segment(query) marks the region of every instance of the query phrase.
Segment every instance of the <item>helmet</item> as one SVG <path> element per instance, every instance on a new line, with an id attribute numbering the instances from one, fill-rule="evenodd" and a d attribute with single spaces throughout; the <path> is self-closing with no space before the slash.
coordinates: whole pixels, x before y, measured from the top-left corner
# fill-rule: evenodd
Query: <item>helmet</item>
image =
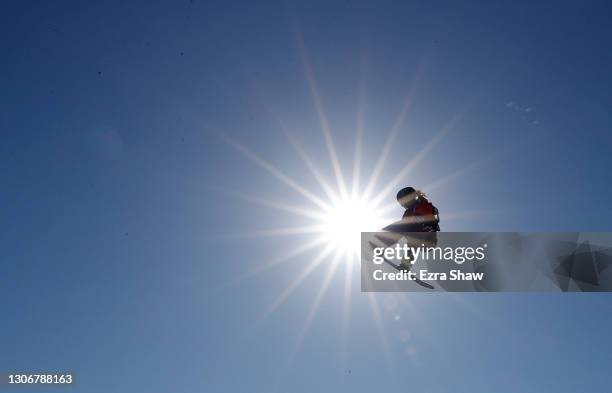
<path id="1" fill-rule="evenodd" d="M 405 207 L 410 204 L 416 195 L 416 191 L 414 188 L 410 187 L 406 187 L 398 191 L 398 192 L 396 196 L 397 200 L 400 204 L 401 205 Z"/>

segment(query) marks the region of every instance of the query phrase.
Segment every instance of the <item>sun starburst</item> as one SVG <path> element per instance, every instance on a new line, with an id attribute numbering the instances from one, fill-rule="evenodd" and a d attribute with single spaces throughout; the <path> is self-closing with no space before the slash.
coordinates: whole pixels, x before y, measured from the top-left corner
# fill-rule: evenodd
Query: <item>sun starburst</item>
<path id="1" fill-rule="evenodd" d="M 386 225 L 386 221 L 380 210 L 370 201 L 358 195 L 355 197 L 342 197 L 332 200 L 328 209 L 325 209 L 323 223 L 321 229 L 321 233 L 328 243 L 332 245 L 340 254 L 351 262 L 359 257 L 360 249 L 361 232 L 371 232 L 379 230 Z"/>
<path id="2" fill-rule="evenodd" d="M 343 344 L 347 341 L 354 267 L 360 263 L 361 233 L 376 231 L 397 220 L 398 216 L 390 216 L 394 209 L 399 210 L 399 204 L 389 202 L 390 194 L 404 183 L 418 163 L 432 150 L 457 123 L 463 112 L 462 111 L 437 133 L 396 172 L 390 181 L 381 182 L 381 178 L 397 137 L 402 129 L 414 97 L 414 88 L 410 91 L 382 147 L 378 160 L 372 168 L 362 168 L 363 120 L 365 89 L 360 93 L 354 156 L 351 160 L 352 168 L 337 153 L 331 128 L 328 121 L 309 61 L 301 41 L 298 36 L 298 44 L 306 75 L 306 79 L 316 109 L 325 146 L 332 171 L 329 175 L 319 169 L 320 157 L 317 161 L 311 157 L 293 135 L 290 129 L 274 116 L 277 123 L 302 162 L 321 188 L 320 192 L 312 191 L 277 167 L 225 133 L 220 133 L 221 137 L 249 159 L 310 203 L 309 208 L 242 194 L 234 195 L 258 204 L 288 212 L 309 222 L 305 224 L 257 232 L 256 236 L 270 236 L 311 235 L 311 241 L 305 241 L 285 255 L 281 255 L 256 267 L 242 277 L 246 278 L 308 253 L 315 251 L 315 256 L 307 262 L 261 316 L 260 321 L 273 314 L 318 266 L 327 266 L 327 271 L 311 306 L 297 341 L 296 350 L 304 338 L 339 267 L 345 265 L 344 292 L 344 305 L 342 326 Z M 373 317 L 385 348 L 387 343 L 382 326 L 379 306 L 376 297 L 370 292 L 368 296 Z M 458 175 L 452 174 L 447 177 L 433 181 L 436 187 L 453 179 Z M 352 176 L 348 179 L 344 174 L 347 168 L 352 169 Z M 369 172 L 369 177 L 363 178 L 363 172 Z M 420 78 L 420 73 L 416 78 L 416 83 Z M 268 108 L 270 115 L 275 113 Z"/>

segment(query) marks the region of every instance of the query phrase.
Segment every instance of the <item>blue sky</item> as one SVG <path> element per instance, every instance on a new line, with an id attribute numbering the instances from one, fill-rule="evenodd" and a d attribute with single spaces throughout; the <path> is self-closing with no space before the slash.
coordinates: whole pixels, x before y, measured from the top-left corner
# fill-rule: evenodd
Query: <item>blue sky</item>
<path id="1" fill-rule="evenodd" d="M 271 314 L 260 318 L 316 254 L 317 249 L 243 281 L 236 277 L 308 241 L 309 235 L 253 237 L 253 232 L 309 224 L 303 217 L 246 200 L 250 197 L 307 207 L 310 202 L 225 141 L 236 140 L 319 196 L 323 193 L 281 130 L 286 128 L 332 181 L 333 175 L 303 60 L 308 64 L 335 143 L 342 171 L 350 179 L 359 112 L 363 123 L 362 174 L 367 180 L 408 97 L 412 97 L 376 186 L 382 188 L 444 129 L 452 125 L 405 177 L 402 185 L 423 186 L 441 212 L 443 231 L 610 231 L 610 175 L 612 58 L 609 17 L 612 10 L 606 2 L 512 3 L 402 2 L 207 2 L 198 1 L 106 3 L 8 2 L 1 16 L 2 63 L 0 199 L 2 270 L 0 277 L 0 371 L 73 371 L 77 376 L 79 392 L 314 391 L 425 390 L 429 392 L 569 392 L 606 389 L 610 384 L 612 302 L 607 294 L 498 294 L 376 295 L 380 324 L 373 315 L 369 297 L 352 285 L 350 318 L 345 326 L 344 264 L 339 269 L 306 331 L 304 327 L 327 270 L 318 268 Z"/>

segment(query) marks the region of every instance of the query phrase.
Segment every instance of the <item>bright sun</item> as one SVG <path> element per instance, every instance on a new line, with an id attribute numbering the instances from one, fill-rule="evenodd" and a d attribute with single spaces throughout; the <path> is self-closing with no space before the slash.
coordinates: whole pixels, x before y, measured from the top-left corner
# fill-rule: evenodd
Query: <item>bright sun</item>
<path id="1" fill-rule="evenodd" d="M 361 232 L 368 232 L 377 231 L 385 225 L 382 215 L 372 202 L 363 198 L 353 197 L 347 197 L 341 198 L 337 198 L 331 201 L 330 207 L 324 212 L 325 217 L 322 229 L 323 235 L 328 243 L 336 250 L 342 254 L 351 256 L 360 254 Z"/>

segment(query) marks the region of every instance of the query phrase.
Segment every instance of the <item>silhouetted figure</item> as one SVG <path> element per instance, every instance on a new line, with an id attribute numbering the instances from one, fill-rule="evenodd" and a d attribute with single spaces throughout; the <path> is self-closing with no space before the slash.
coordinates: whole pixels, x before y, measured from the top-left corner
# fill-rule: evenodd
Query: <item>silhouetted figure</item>
<path id="1" fill-rule="evenodd" d="M 406 187 L 399 191 L 396 197 L 399 203 L 406 209 L 402 217 L 402 222 L 410 224 L 419 224 L 415 229 L 420 229 L 414 232 L 436 232 L 440 231 L 439 222 L 439 215 L 438 210 L 432 203 L 427 200 L 425 193 L 422 192 L 411 187 Z"/>
<path id="2" fill-rule="evenodd" d="M 401 220 L 383 228 L 386 231 L 397 233 L 406 233 L 405 240 L 409 245 L 417 247 L 421 245 L 434 246 L 437 244 L 437 232 L 440 231 L 438 209 L 430 202 L 426 198 L 425 193 L 410 187 L 405 187 L 398 192 L 396 197 L 398 202 L 405 210 Z M 414 257 L 410 251 L 410 256 L 406 259 L 401 261 L 397 267 L 393 265 L 396 269 L 408 271 L 411 269 Z M 434 288 L 429 284 L 416 279 L 418 284 L 431 289 Z"/>
<path id="3" fill-rule="evenodd" d="M 425 193 L 410 187 L 405 187 L 398 192 L 396 198 L 400 204 L 405 210 L 401 220 L 390 225 L 383 229 L 393 232 L 437 232 L 440 230 L 439 223 L 439 216 L 438 209 L 432 203 L 427 200 Z"/>

